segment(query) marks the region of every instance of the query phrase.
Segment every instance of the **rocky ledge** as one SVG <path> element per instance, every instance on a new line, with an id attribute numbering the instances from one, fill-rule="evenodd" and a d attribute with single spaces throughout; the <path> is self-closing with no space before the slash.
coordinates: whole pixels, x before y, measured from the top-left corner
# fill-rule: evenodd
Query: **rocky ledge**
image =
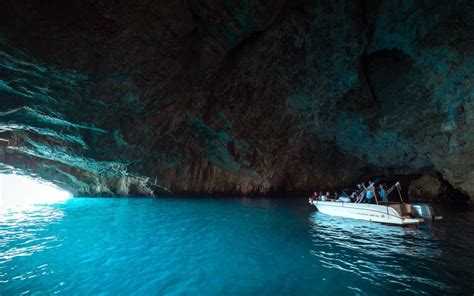
<path id="1" fill-rule="evenodd" d="M 470 1 L 286 1 L 181 0 L 177 1 L 74 0 L 68 1 L 4 0 L 0 11 L 0 172 L 32 175 L 52 181 L 78 195 L 159 195 L 164 193 L 259 194 L 310 191 L 314 188 L 338 188 L 382 175 L 429 176 L 465 198 L 474 194 L 474 3 Z M 412 192 L 421 192 L 415 181 Z"/>

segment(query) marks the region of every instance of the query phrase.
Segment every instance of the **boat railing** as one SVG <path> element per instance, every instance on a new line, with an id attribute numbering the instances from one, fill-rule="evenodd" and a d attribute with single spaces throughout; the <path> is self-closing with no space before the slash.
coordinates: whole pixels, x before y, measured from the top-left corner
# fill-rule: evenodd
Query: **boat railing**
<path id="1" fill-rule="evenodd" d="M 401 192 L 401 186 L 399 182 L 397 181 L 393 186 L 388 189 L 386 195 L 387 193 L 387 196 L 396 189 L 398 193 L 401 203 L 405 202 L 403 200 L 403 198 Z"/>
<path id="2" fill-rule="evenodd" d="M 366 187 L 362 185 L 364 189 L 359 193 L 356 201 L 354 202 L 357 203 L 361 203 L 365 196 L 367 191 L 367 188 Z"/>
<path id="3" fill-rule="evenodd" d="M 372 183 L 367 187 L 366 188 L 364 184 L 362 184 L 363 189 L 359 194 L 357 199 L 354 203 L 361 203 L 364 198 L 369 190 L 373 191 L 374 197 L 377 205 L 378 204 L 379 204 L 376 193 L 374 189 L 374 184 Z M 387 189 L 386 193 L 387 197 L 389 194 L 395 190 L 397 190 L 398 195 L 400 199 L 400 202 L 403 203 L 403 198 L 401 192 L 401 186 L 399 182 L 397 181 L 393 186 L 388 189 Z"/>
<path id="4" fill-rule="evenodd" d="M 360 195 L 361 197 L 359 201 L 359 203 L 361 202 L 366 195 L 366 194 L 369 190 L 373 192 L 373 199 L 374 197 L 377 205 L 378 203 L 378 202 L 374 188 L 374 184 L 372 183 L 367 187 L 366 188 L 364 184 L 362 184 L 362 186 L 364 189 L 361 193 Z"/>

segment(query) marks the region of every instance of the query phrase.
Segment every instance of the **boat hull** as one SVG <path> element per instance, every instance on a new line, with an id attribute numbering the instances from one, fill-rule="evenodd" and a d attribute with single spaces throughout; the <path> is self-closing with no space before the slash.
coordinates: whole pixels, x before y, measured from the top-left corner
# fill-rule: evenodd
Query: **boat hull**
<path id="1" fill-rule="evenodd" d="M 389 206 L 385 205 L 354 203 L 331 201 L 310 201 L 310 203 L 314 205 L 321 213 L 329 215 L 362 220 L 387 224 L 398 225 L 412 225 L 424 222 L 423 218 L 402 217 L 396 210 Z"/>

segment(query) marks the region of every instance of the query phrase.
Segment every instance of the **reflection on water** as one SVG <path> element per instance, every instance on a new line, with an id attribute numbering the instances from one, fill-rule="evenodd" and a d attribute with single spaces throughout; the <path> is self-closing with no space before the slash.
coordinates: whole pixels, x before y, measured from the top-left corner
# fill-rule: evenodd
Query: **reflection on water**
<path id="1" fill-rule="evenodd" d="M 377 223 L 372 223 L 365 221 L 333 217 L 325 215 L 316 212 L 311 215 L 310 219 L 313 227 L 311 233 L 314 240 L 318 242 L 317 246 L 320 246 L 321 241 L 326 243 L 356 251 L 363 255 L 377 254 L 377 257 L 390 257 L 396 255 L 402 255 L 416 257 L 424 257 L 435 258 L 441 255 L 439 250 L 433 240 L 433 234 L 425 224 L 419 227 L 409 227 L 389 226 Z"/>
<path id="2" fill-rule="evenodd" d="M 27 257 L 50 248 L 54 248 L 60 245 L 61 243 L 57 234 L 49 229 L 50 224 L 58 223 L 64 216 L 64 212 L 53 205 L 30 205 L 28 206 L 4 208 L 0 209 L 0 284 L 8 282 L 8 278 L 13 279 L 18 281 L 30 279 L 47 272 L 47 264 L 42 265 L 37 267 L 36 270 L 25 273 L 19 270 L 22 267 L 17 264 L 8 264 L 8 262 L 18 258 Z"/>
<path id="3" fill-rule="evenodd" d="M 287 199 L 209 198 L 137 199 L 70 199 L 62 204 L 18 207 L 0 211 L 0 295 L 35 294 L 94 294 L 121 295 L 125 294 L 208 295 L 352 295 L 393 295 L 472 294 L 474 273 L 474 216 L 470 213 L 443 214 L 447 219 L 430 227 L 404 228 L 329 216 L 318 213 L 303 200 Z"/>
<path id="4" fill-rule="evenodd" d="M 387 289 L 401 293 L 410 292 L 416 294 L 426 294 L 422 291 L 451 292 L 457 291 L 461 286 L 467 284 L 460 281 L 460 287 L 446 286 L 445 281 L 456 281 L 457 273 L 451 273 L 446 269 L 438 267 L 446 262 L 448 268 L 456 269 L 449 260 L 449 254 L 443 254 L 442 247 L 436 235 L 438 230 L 434 224 L 433 228 L 425 225 L 419 227 L 405 228 L 385 225 L 363 221 L 334 217 L 315 212 L 310 215 L 310 233 L 313 243 L 311 254 L 317 258 L 324 268 L 352 273 L 363 281 L 367 281 L 377 285 L 384 285 Z"/>

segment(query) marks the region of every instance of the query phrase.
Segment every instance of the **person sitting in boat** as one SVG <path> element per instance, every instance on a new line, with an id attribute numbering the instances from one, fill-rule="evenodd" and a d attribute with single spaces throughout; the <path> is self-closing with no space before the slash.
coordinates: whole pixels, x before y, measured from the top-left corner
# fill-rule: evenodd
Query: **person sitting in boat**
<path id="1" fill-rule="evenodd" d="M 319 198 L 319 196 L 317 192 L 314 192 L 311 198 L 313 201 L 316 200 L 320 199 Z"/>
<path id="2" fill-rule="evenodd" d="M 383 184 L 380 184 L 379 186 L 379 190 L 378 192 L 379 196 L 385 204 L 386 203 L 388 202 L 388 199 L 385 188 L 384 188 Z"/>
<path id="3" fill-rule="evenodd" d="M 329 191 L 327 191 L 326 194 L 326 198 L 328 199 L 332 199 L 331 195 Z"/>
<path id="4" fill-rule="evenodd" d="M 327 197 L 328 196 L 324 195 L 322 191 L 321 191 L 319 195 L 321 201 L 326 201 Z"/>

